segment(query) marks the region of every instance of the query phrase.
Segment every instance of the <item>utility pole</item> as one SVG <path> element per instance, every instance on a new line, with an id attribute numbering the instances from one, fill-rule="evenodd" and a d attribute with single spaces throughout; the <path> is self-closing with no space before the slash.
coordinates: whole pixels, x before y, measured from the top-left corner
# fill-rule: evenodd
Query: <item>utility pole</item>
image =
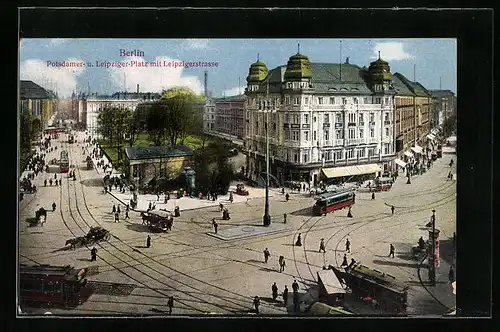
<path id="1" fill-rule="evenodd" d="M 430 237 L 431 241 L 431 251 L 429 255 L 428 263 L 429 273 L 429 280 L 432 286 L 436 286 L 436 279 L 435 281 L 436 275 L 435 271 L 436 265 L 436 259 L 435 255 L 436 251 L 436 244 L 435 223 L 436 219 L 435 218 L 435 214 L 436 210 L 434 208 L 432 211 L 433 214 L 431 218 L 432 218 L 432 233 Z"/>
<path id="2" fill-rule="evenodd" d="M 268 129 L 269 111 L 270 110 L 266 109 L 265 133 L 266 137 L 266 175 L 265 198 L 265 212 L 263 218 L 263 222 L 264 226 L 270 226 L 271 220 L 269 213 L 269 144 Z M 265 107 L 267 108 L 269 104 L 269 81 L 267 82 L 266 97 L 266 103 Z"/>

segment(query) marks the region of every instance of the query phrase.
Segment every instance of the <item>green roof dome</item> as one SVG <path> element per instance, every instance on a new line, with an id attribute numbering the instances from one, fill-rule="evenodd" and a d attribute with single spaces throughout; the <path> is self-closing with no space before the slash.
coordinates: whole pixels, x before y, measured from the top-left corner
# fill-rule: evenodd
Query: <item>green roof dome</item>
<path id="1" fill-rule="evenodd" d="M 289 60 L 287 64 L 287 68 L 284 76 L 285 80 L 296 79 L 308 78 L 312 78 L 311 64 L 307 56 L 297 53 L 289 58 Z"/>
<path id="2" fill-rule="evenodd" d="M 388 63 L 388 62 L 383 60 L 379 57 L 380 58 L 375 61 L 370 63 L 370 65 L 368 70 L 372 80 L 372 82 L 377 82 L 381 83 L 392 80 L 392 75 L 390 71 L 390 67 Z"/>
<path id="3" fill-rule="evenodd" d="M 263 81 L 267 75 L 268 71 L 267 67 L 262 61 L 261 63 L 259 60 L 252 64 L 251 65 L 249 70 L 249 74 L 247 77 L 247 82 L 250 83 L 257 83 Z"/>

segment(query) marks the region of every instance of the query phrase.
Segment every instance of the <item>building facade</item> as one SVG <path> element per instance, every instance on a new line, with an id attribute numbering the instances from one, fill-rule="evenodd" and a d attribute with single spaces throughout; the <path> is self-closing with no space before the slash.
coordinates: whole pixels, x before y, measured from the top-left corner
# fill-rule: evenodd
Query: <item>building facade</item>
<path id="1" fill-rule="evenodd" d="M 57 110 L 57 97 L 50 91 L 48 91 L 42 87 L 31 81 L 26 81 L 20 80 L 20 113 L 31 116 L 32 128 L 36 131 L 40 132 L 47 128 L 49 120 Z"/>
<path id="2" fill-rule="evenodd" d="M 257 61 L 250 66 L 247 82 L 245 108 L 245 146 L 247 157 L 246 175 L 257 182 L 265 174 L 266 136 L 266 123 L 268 128 L 270 159 L 270 173 L 275 183 L 281 185 L 286 181 L 304 181 L 315 187 L 322 179 L 338 178 L 334 168 L 359 165 L 370 165 L 364 173 L 356 171 L 357 167 L 352 167 L 349 175 L 364 175 L 369 168 L 369 173 L 379 174 L 384 170 L 390 170 L 395 153 L 393 112 L 394 104 L 394 92 L 391 84 L 392 76 L 388 63 L 379 58 L 370 64 L 369 68 L 349 64 L 348 58 L 344 64 L 320 63 L 311 63 L 307 56 L 298 53 L 290 58 L 287 65 L 280 66 L 269 71 L 264 63 Z"/>
<path id="3" fill-rule="evenodd" d="M 433 124 L 434 124 L 433 128 L 439 127 L 443 126 L 445 120 L 451 116 L 452 114 L 456 112 L 456 97 L 454 93 L 450 90 L 431 90 L 432 100 L 434 108 Z"/>
<path id="4" fill-rule="evenodd" d="M 204 132 L 207 134 L 214 134 L 217 132 L 216 125 L 216 113 L 214 99 L 210 97 L 209 96 L 206 100 L 200 103 L 203 108 L 203 112 Z"/>
<path id="5" fill-rule="evenodd" d="M 221 98 L 214 99 L 215 109 L 215 131 L 220 134 L 242 140 L 245 134 L 245 96 L 243 95 Z"/>

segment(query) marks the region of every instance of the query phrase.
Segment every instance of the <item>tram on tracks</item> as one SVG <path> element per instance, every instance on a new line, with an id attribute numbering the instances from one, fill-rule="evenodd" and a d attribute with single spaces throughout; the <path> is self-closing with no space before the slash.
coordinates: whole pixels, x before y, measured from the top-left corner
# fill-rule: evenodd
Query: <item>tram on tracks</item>
<path id="1" fill-rule="evenodd" d="M 314 215 L 324 215 L 330 212 L 348 207 L 355 203 L 355 195 L 354 190 L 351 189 L 341 190 L 342 191 L 332 192 L 326 193 L 319 196 L 318 197 L 313 207 L 313 211 Z"/>
<path id="2" fill-rule="evenodd" d="M 76 269 L 70 265 L 64 266 L 38 265 L 29 265 L 21 264 L 19 272 L 20 283 L 19 284 L 19 295 L 21 304 L 37 303 L 57 305 L 70 306 L 81 304 L 89 294 L 86 288 L 87 281 L 86 277 L 87 269 Z"/>
<path id="3" fill-rule="evenodd" d="M 59 165 L 61 174 L 62 173 L 68 173 L 69 171 L 69 159 L 68 154 L 66 150 L 62 150 L 60 154 L 60 163 Z"/>

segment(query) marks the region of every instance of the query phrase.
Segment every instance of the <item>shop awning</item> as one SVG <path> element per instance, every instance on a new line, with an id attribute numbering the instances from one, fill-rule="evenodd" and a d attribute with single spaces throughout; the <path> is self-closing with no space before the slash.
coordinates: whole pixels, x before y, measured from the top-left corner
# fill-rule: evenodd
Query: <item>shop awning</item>
<path id="1" fill-rule="evenodd" d="M 433 134 L 429 134 L 428 133 L 427 138 L 431 140 L 435 140 L 435 136 Z"/>
<path id="2" fill-rule="evenodd" d="M 375 164 L 368 164 L 364 165 L 357 165 L 340 167 L 326 168 L 321 169 L 323 173 L 327 178 L 333 178 L 359 175 L 375 173 L 380 171 L 383 169 L 379 165 Z"/>
<path id="3" fill-rule="evenodd" d="M 416 147 L 411 147 L 411 150 L 416 153 L 421 154 L 423 153 L 423 151 L 422 147 L 418 146 L 414 146 Z"/>
<path id="4" fill-rule="evenodd" d="M 409 152 L 410 151 L 405 151 L 404 154 L 408 157 L 413 157 L 413 153 Z"/>
<path id="5" fill-rule="evenodd" d="M 398 157 L 396 160 L 395 158 L 395 163 L 400 166 L 403 167 L 407 166 L 406 165 L 406 163 L 400 159 Z"/>

